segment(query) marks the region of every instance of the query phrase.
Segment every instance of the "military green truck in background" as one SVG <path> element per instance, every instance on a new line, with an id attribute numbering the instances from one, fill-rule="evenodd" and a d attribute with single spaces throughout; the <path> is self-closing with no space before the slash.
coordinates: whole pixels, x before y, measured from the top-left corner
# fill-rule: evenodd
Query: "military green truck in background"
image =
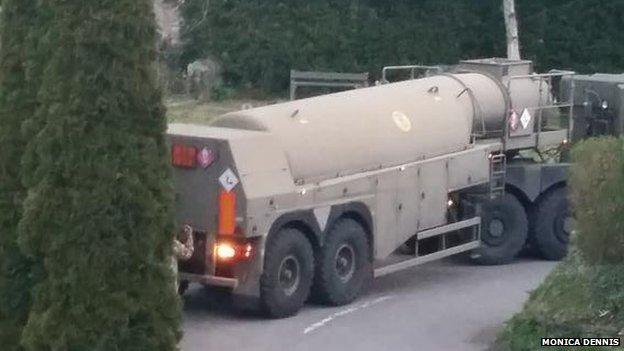
<path id="1" fill-rule="evenodd" d="M 574 72 L 558 71 L 535 75 L 531 62 L 502 59 L 464 60 L 454 67 L 433 70 L 424 77 L 230 113 L 215 120 L 208 126 L 171 124 L 168 131 L 176 192 L 176 219 L 181 231 L 187 225 L 193 229 L 195 251 L 191 259 L 179 265 L 182 286 L 189 282 L 230 288 L 237 303 L 259 305 L 272 317 L 285 317 L 296 313 L 308 298 L 334 305 L 348 304 L 359 295 L 371 278 L 463 252 L 481 264 L 507 264 L 528 244 L 549 260 L 564 257 L 573 220 L 566 199 L 566 162 L 537 162 L 523 155 L 530 151 L 565 149 L 573 138 L 622 131 L 622 76 L 576 76 Z"/>

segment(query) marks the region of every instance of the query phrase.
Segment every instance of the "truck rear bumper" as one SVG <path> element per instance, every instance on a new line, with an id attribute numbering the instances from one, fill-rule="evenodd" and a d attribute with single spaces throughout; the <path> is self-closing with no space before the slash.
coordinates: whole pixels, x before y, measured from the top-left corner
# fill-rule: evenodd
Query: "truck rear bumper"
<path id="1" fill-rule="evenodd" d="M 179 275 L 179 280 L 199 283 L 206 285 L 216 286 L 230 288 L 235 289 L 239 285 L 238 279 L 234 278 L 218 277 L 219 276 L 195 274 L 180 272 Z"/>

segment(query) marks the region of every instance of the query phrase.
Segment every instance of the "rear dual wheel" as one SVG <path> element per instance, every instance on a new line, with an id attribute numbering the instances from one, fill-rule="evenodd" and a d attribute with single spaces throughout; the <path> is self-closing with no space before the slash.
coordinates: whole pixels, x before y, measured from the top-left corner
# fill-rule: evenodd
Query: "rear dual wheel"
<path id="1" fill-rule="evenodd" d="M 288 317 L 297 313 L 308 298 L 314 274 L 314 257 L 312 248 L 306 236 L 298 230 L 293 228 L 286 228 L 269 237 L 266 247 L 264 269 L 260 281 L 260 294 L 263 307 L 269 316 L 276 318 Z"/>
<path id="2" fill-rule="evenodd" d="M 365 229 L 355 220 L 345 218 L 337 221 L 328 232 L 325 241 L 316 258 L 316 267 L 311 244 L 303 233 L 293 228 L 286 228 L 270 237 L 266 245 L 264 270 L 260 280 L 260 291 L 263 308 L 273 318 L 282 318 L 296 314 L 306 301 L 313 285 L 314 298 L 318 301 L 332 305 L 341 305 L 349 303 L 358 297 L 372 277 L 372 267 L 369 244 Z"/>
<path id="3" fill-rule="evenodd" d="M 372 265 L 370 255 L 370 248 L 365 229 L 357 221 L 348 218 L 344 218 L 337 221 L 327 233 L 326 240 L 317 258 L 315 278 L 313 288 L 313 296 L 317 301 L 332 305 L 342 305 L 350 303 L 358 297 L 372 277 Z"/>

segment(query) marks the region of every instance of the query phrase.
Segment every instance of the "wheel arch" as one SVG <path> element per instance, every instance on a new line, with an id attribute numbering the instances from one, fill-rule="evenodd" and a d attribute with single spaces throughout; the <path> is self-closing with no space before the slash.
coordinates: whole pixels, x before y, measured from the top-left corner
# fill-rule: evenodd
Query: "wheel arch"
<path id="1" fill-rule="evenodd" d="M 551 184 L 545 189 L 539 193 L 536 197 L 532 198 L 520 187 L 516 186 L 513 184 L 507 183 L 505 187 L 506 192 L 510 193 L 518 199 L 522 204 L 525 208 L 528 219 L 530 224 L 534 222 L 535 213 L 537 204 L 546 196 L 557 189 L 559 189 L 567 186 L 567 180 L 560 180 Z M 533 229 L 531 225 L 531 230 Z"/>
<path id="2" fill-rule="evenodd" d="M 295 211 L 286 213 L 282 215 L 276 220 L 272 224 L 266 239 L 278 233 L 282 228 L 293 228 L 302 232 L 310 242 L 315 251 L 323 246 L 324 239 L 334 223 L 338 220 L 344 218 L 349 218 L 359 223 L 365 230 L 369 244 L 371 257 L 373 257 L 374 245 L 373 224 L 372 215 L 367 205 L 361 202 L 350 202 L 331 206 L 326 225 L 322 229 L 312 209 Z"/>
<path id="3" fill-rule="evenodd" d="M 542 191 L 534 201 L 536 204 L 540 202 L 543 198 L 554 191 L 558 189 L 567 187 L 567 181 L 563 180 L 552 184 L 547 188 Z"/>
<path id="4" fill-rule="evenodd" d="M 322 233 L 311 211 L 292 211 L 294 212 L 289 212 L 282 215 L 275 220 L 272 225 L 267 236 L 267 240 L 281 231 L 282 229 L 289 228 L 295 229 L 303 233 L 310 243 L 315 252 L 322 244 L 321 237 Z"/>
<path id="5" fill-rule="evenodd" d="M 505 186 L 505 190 L 507 194 L 508 193 L 512 195 L 524 206 L 528 214 L 528 212 L 532 206 L 533 202 L 527 193 L 521 188 L 509 183 L 508 182 Z"/>
<path id="6" fill-rule="evenodd" d="M 506 189 L 518 197 L 524 204 L 531 203 L 535 203 L 539 197 L 553 187 L 557 187 L 567 183 L 569 164 L 565 163 L 549 164 L 528 163 L 512 163 L 507 167 L 506 185 Z"/>
<path id="7" fill-rule="evenodd" d="M 363 228 L 366 234 L 369 246 L 369 254 L 371 258 L 374 257 L 374 231 L 372 214 L 367 205 L 361 202 L 351 202 L 333 206 L 324 232 L 325 236 L 334 224 L 339 220 L 343 218 L 349 218 L 359 223 Z"/>

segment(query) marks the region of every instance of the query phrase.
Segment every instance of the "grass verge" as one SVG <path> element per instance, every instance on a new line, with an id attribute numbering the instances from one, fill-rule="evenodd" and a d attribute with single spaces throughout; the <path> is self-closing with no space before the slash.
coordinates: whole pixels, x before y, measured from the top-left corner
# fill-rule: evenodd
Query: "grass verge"
<path id="1" fill-rule="evenodd" d="M 572 253 L 558 265 L 538 288 L 531 294 L 522 311 L 509 321 L 499 337 L 493 350 L 512 351 L 537 350 L 541 349 L 541 337 L 613 337 L 620 336 L 623 329 L 624 313 L 618 308 L 618 304 L 609 303 L 609 297 L 620 294 L 618 284 L 606 283 L 600 288 L 601 294 L 596 294 L 597 277 L 603 277 L 609 268 L 605 267 L 590 267 L 585 264 L 577 253 Z M 617 348 L 588 347 L 580 348 L 575 346 L 574 350 L 614 350 Z M 549 346 L 550 351 L 557 349 Z M 567 347 L 560 350 L 571 349 Z"/>

